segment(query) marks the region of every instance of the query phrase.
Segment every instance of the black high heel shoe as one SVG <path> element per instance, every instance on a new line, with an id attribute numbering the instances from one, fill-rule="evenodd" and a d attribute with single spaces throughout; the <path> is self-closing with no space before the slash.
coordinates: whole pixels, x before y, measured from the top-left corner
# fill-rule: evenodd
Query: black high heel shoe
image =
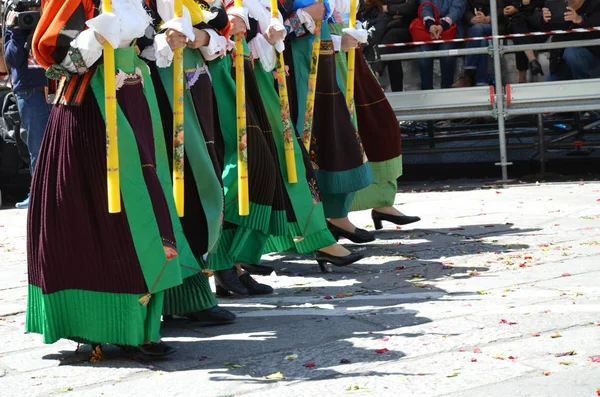
<path id="1" fill-rule="evenodd" d="M 395 215 L 386 214 L 382 213 L 372 210 L 371 216 L 374 223 L 375 229 L 378 230 L 382 229 L 382 221 L 385 221 L 393 223 L 397 225 L 404 225 L 416 222 L 422 220 L 417 216 Z"/>
<path id="2" fill-rule="evenodd" d="M 323 273 L 328 273 L 326 265 L 329 263 L 333 265 L 338 267 L 347 266 L 354 263 L 365 257 L 361 254 L 357 253 L 351 253 L 347 255 L 342 257 L 336 256 L 331 255 L 321 251 L 316 251 L 315 258 L 320 268 Z"/>
<path id="3" fill-rule="evenodd" d="M 271 286 L 257 282 L 249 273 L 243 273 L 239 278 L 240 282 L 246 287 L 251 295 L 267 295 L 273 293 L 274 290 Z"/>
<path id="4" fill-rule="evenodd" d="M 329 222 L 327 222 L 328 228 L 331 233 L 336 240 L 336 242 L 339 238 L 344 237 L 357 244 L 366 243 L 374 241 L 375 237 L 371 233 L 364 229 L 356 228 L 354 233 L 349 232 L 336 226 Z"/>
<path id="5" fill-rule="evenodd" d="M 542 75 L 540 76 L 544 76 L 544 73 L 541 65 L 537 59 L 534 59 L 529 62 L 529 69 L 532 75 L 534 76 L 540 74 Z"/>

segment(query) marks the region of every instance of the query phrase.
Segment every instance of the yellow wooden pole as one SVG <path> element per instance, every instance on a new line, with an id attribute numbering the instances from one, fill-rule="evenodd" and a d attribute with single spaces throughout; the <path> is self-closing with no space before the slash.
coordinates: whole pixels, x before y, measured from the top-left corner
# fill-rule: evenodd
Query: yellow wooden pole
<path id="1" fill-rule="evenodd" d="M 277 80 L 280 100 L 280 104 L 283 126 L 284 147 L 288 182 L 293 184 L 298 182 L 297 174 L 293 141 L 294 135 L 291 119 L 287 86 L 284 60 L 283 53 L 278 53 L 277 72 Z M 278 7 L 278 0 L 271 0 L 270 3 L 272 18 L 279 18 Z"/>
<path id="2" fill-rule="evenodd" d="M 347 74 L 346 95 L 347 106 L 349 110 L 351 117 L 354 117 L 355 106 L 354 95 L 355 69 L 355 60 L 356 52 L 355 48 L 350 48 L 348 51 L 348 70 Z M 350 0 L 349 28 L 356 28 L 356 21 L 357 7 L 356 0 Z"/>
<path id="3" fill-rule="evenodd" d="M 107 175 L 107 183 L 108 207 L 109 213 L 121 213 L 120 184 L 118 147 L 117 118 L 116 80 L 115 73 L 115 58 L 114 49 L 107 40 L 104 44 L 104 77 L 106 124 Z M 103 0 L 102 5 L 104 12 L 112 12 L 112 4 L 111 0 Z"/>
<path id="4" fill-rule="evenodd" d="M 245 79 L 244 74 L 244 57 L 243 34 L 238 32 L 235 39 L 236 45 L 235 63 L 236 73 L 236 108 L 237 130 L 238 180 L 238 190 L 239 216 L 247 216 L 249 213 L 249 194 L 247 136 L 246 111 Z M 238 7 L 242 7 L 242 0 L 235 0 L 234 6 Z"/>
<path id="5" fill-rule="evenodd" d="M 320 50 L 322 21 L 318 19 L 315 23 L 315 28 L 311 56 L 311 63 L 308 83 L 308 87 L 304 120 L 304 125 L 302 135 L 303 142 L 306 149 L 310 154 L 310 148 L 311 142 L 314 111 L 314 107 L 317 79 L 317 74 Z M 322 2 L 322 0 L 318 0 L 318 2 Z"/>
<path id="6" fill-rule="evenodd" d="M 175 204 L 178 216 L 183 218 L 184 214 L 184 100 L 183 77 L 183 48 L 178 48 L 174 50 L 173 67 L 173 162 L 173 191 Z M 182 0 L 174 0 L 174 15 L 177 19 L 183 17 L 183 11 Z"/>

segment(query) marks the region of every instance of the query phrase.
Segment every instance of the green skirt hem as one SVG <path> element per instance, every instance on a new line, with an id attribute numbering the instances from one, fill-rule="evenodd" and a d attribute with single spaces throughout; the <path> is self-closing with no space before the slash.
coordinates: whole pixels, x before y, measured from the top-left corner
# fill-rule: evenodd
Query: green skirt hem
<path id="1" fill-rule="evenodd" d="M 163 314 L 168 315 L 178 315 L 205 310 L 213 307 L 217 305 L 217 301 L 210 287 L 208 278 L 203 273 L 199 273 L 194 276 L 186 278 L 183 284 L 165 291 Z"/>
<path id="2" fill-rule="evenodd" d="M 285 236 L 271 236 L 265 246 L 264 254 L 269 253 L 290 251 L 294 251 L 303 254 L 311 253 L 322 248 L 329 246 L 337 242 L 336 241 L 327 228 L 318 231 L 309 235 L 303 237 L 301 241 L 296 242 L 293 237 L 302 236 L 302 231 L 296 222 L 293 222 L 288 224 L 288 234 Z"/>
<path id="3" fill-rule="evenodd" d="M 136 346 L 146 343 L 147 341 L 156 342 L 160 339 L 160 323 L 163 306 L 164 291 L 152 295 L 147 306 L 142 305 L 139 301 L 143 294 L 112 293 L 73 289 L 44 294 L 41 288 L 33 285 L 29 285 L 28 294 L 28 302 L 25 328 L 27 332 L 42 334 L 44 343 L 51 344 L 61 339 L 82 340 L 97 343 Z"/>
<path id="4" fill-rule="evenodd" d="M 378 183 L 384 182 L 393 181 L 397 180 L 403 173 L 403 168 L 402 155 L 397 156 L 397 157 L 387 160 L 379 162 L 374 162 L 370 161 L 369 163 L 371 166 L 374 177 L 374 181 Z"/>
<path id="5" fill-rule="evenodd" d="M 333 172 L 316 169 L 315 173 L 320 190 L 324 193 L 335 194 L 343 194 L 355 192 L 366 187 L 374 181 L 374 175 L 368 162 L 351 170 Z"/>

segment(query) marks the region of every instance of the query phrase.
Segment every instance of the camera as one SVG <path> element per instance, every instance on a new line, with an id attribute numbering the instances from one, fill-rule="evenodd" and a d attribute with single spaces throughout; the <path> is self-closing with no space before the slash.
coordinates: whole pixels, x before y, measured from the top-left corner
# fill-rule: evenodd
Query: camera
<path id="1" fill-rule="evenodd" d="M 40 19 L 41 15 L 41 11 L 32 11 L 31 8 L 37 8 L 41 7 L 41 0 L 13 0 L 8 6 L 14 8 L 15 13 L 15 17 L 12 25 L 24 30 L 33 30 L 36 26 Z"/>

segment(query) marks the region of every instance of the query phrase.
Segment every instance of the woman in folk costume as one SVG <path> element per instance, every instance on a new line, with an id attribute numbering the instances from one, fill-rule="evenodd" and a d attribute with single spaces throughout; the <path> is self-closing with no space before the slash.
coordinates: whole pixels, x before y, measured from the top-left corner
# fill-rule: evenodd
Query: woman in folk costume
<path id="1" fill-rule="evenodd" d="M 293 4 L 287 7 L 291 12 L 285 17 L 289 32 L 293 32 L 289 41 L 291 50 L 288 54 L 288 63 L 291 69 L 290 91 L 296 90 L 295 113 L 297 131 L 304 134 L 308 131 L 312 133 L 309 152 L 321 193 L 325 215 L 329 221 L 329 228 L 335 238 L 346 237 L 356 242 L 368 242 L 375 238 L 365 230 L 357 228 L 348 220 L 347 216 L 355 193 L 373 183 L 373 175 L 364 152 L 361 140 L 351 118 L 342 92 L 336 79 L 335 54 L 334 47 L 327 23 L 322 24 L 320 34 L 321 39 L 316 86 L 309 86 L 309 74 L 311 70 L 311 51 L 315 21 L 325 17 L 324 6 L 329 16 L 332 9 L 326 0 L 323 4 L 307 0 L 295 0 Z M 314 113 L 306 112 L 307 96 L 311 90 L 315 90 Z"/>
<path id="2" fill-rule="evenodd" d="M 393 206 L 397 190 L 397 180 L 402 174 L 401 132 L 395 115 L 381 88 L 366 61 L 361 49 L 357 47 L 355 56 L 354 91 L 355 111 L 353 116 L 375 178 L 374 183 L 356 193 L 350 211 L 358 211 L 372 209 L 371 214 L 376 230 L 382 229 L 382 221 L 387 221 L 401 226 L 419 221 L 420 217 L 404 215 Z M 330 29 L 339 36 L 337 40 L 353 48 L 362 43 L 366 43 L 368 34 L 358 22 L 356 27 L 343 28 L 344 20 L 347 24 L 350 7 L 350 0 L 335 0 L 335 12 L 330 20 Z M 348 67 L 346 53 L 342 50 L 336 54 L 338 81 L 344 93 L 346 93 Z"/>
<path id="3" fill-rule="evenodd" d="M 224 10 L 216 9 L 209 13 L 209 6 L 204 3 L 204 7 L 192 0 L 183 0 L 184 14 L 183 18 L 173 18 L 173 0 L 150 0 L 149 5 L 150 13 L 153 18 L 155 26 L 163 29 L 170 28 L 184 33 L 188 39 L 187 46 L 183 51 L 184 85 L 184 110 L 185 152 L 184 187 L 185 215 L 181 220 L 183 230 L 193 252 L 200 262 L 205 265 L 202 256 L 209 251 L 216 251 L 222 223 L 223 195 L 221 178 L 222 156 L 218 154 L 222 149 L 222 137 L 218 122 L 210 77 L 203 56 L 215 58 L 225 53 L 227 41 L 206 24 L 209 19 L 222 24 L 228 22 Z M 144 43 L 139 40 L 142 58 L 148 59 L 161 114 L 169 158 L 173 153 L 173 113 L 164 109 L 172 109 L 173 93 L 173 73 L 172 62 L 174 54 L 167 42 L 165 33 L 160 33 Z M 217 321 L 230 322 L 231 313 L 216 306 L 202 311 L 178 310 L 187 314 L 187 318 L 195 322 L 209 323 Z M 220 143 L 218 150 L 215 143 Z"/>
<path id="4" fill-rule="evenodd" d="M 174 350 L 161 342 L 159 334 L 161 314 L 179 308 L 178 301 L 202 301 L 198 308 L 217 306 L 200 266 L 185 238 L 175 208 L 159 110 L 148 68 L 136 54 L 133 41 L 144 34 L 151 21 L 140 0 L 112 0 L 113 12 L 98 14 L 98 4 L 91 0 L 49 0 L 43 2 L 43 11 L 32 45 L 35 58 L 59 84 L 33 181 L 28 223 L 28 262 L 29 286 L 26 331 L 42 334 L 44 343 L 52 343 L 62 338 L 93 344 L 112 344 L 135 347 L 148 356 L 165 356 Z M 103 47 L 105 40 L 113 46 L 117 77 L 117 116 L 120 182 L 122 210 L 115 213 L 108 213 L 107 178 L 107 144 L 106 140 Z M 185 46 L 186 38 L 181 34 L 168 32 L 169 42 L 173 48 Z M 196 269 L 195 276 L 185 278 L 184 268 Z"/>
<path id="5" fill-rule="evenodd" d="M 246 118 L 246 138 L 239 144 L 247 146 L 247 158 L 249 189 L 249 215 L 239 216 L 237 138 L 236 115 L 236 92 L 235 69 L 230 56 L 212 58 L 207 61 L 212 80 L 223 139 L 223 184 L 225 196 L 225 214 L 223 230 L 217 250 L 209 255 L 209 267 L 215 271 L 217 290 L 217 295 L 225 296 L 231 293 L 238 295 L 254 295 L 271 293 L 273 289 L 269 286 L 256 282 L 244 268 L 246 264 L 257 264 L 260 260 L 265 242 L 270 235 L 283 235 L 286 231 L 286 202 L 285 191 L 279 169 L 276 146 L 273 140 L 270 124 L 257 88 L 249 56 L 245 57 L 244 67 Z M 249 23 L 245 10 L 225 3 L 229 20 L 225 27 L 219 30 L 226 39 L 238 33 L 244 33 L 248 29 Z M 212 26 L 218 28 L 214 21 L 207 22 Z M 250 52 L 245 44 L 246 55 Z"/>
<path id="6" fill-rule="evenodd" d="M 264 252 L 280 252 L 292 249 L 299 253 L 311 253 L 316 251 L 316 259 L 322 271 L 326 271 L 326 262 L 339 266 L 345 266 L 362 259 L 362 254 L 353 254 L 337 243 L 327 227 L 316 179 L 308 154 L 294 128 L 289 111 L 281 108 L 279 95 L 275 88 L 273 72 L 277 64 L 278 55 L 276 51 L 283 51 L 284 47 L 283 39 L 285 35 L 285 29 L 280 20 L 271 17 L 271 13 L 266 7 L 271 5 L 257 0 L 245 0 L 243 4 L 248 8 L 252 27 L 247 36 L 252 58 L 257 60 L 254 63 L 254 71 L 260 92 L 270 123 L 278 154 L 280 169 L 288 198 L 288 216 L 287 233 L 283 236 L 273 236 L 269 239 Z M 289 183 L 288 173 L 294 171 L 287 169 L 285 151 L 286 139 L 293 144 L 294 159 L 297 178 L 297 183 Z"/>

